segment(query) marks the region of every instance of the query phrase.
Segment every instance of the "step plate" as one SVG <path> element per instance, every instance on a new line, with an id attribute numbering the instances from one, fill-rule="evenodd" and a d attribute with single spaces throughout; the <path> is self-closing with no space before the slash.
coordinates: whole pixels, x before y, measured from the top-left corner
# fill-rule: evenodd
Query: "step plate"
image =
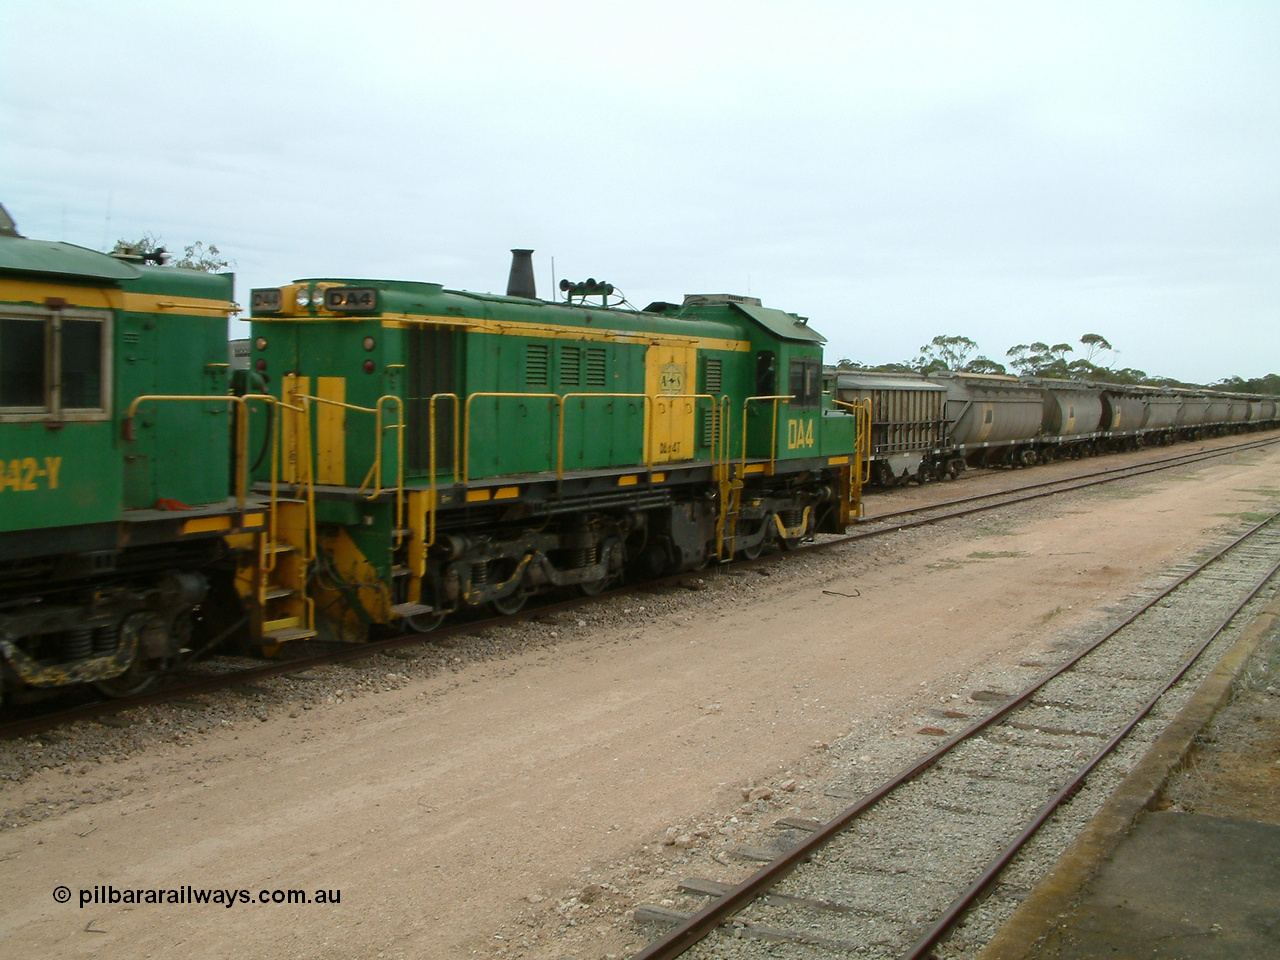
<path id="1" fill-rule="evenodd" d="M 316 631 L 302 628 L 286 628 L 266 631 L 263 636 L 264 640 L 275 643 L 280 643 L 308 639 L 316 637 Z"/>
<path id="2" fill-rule="evenodd" d="M 435 612 L 432 607 L 417 603 L 402 603 L 391 606 L 391 615 L 397 617 L 416 616 L 433 613 Z"/>

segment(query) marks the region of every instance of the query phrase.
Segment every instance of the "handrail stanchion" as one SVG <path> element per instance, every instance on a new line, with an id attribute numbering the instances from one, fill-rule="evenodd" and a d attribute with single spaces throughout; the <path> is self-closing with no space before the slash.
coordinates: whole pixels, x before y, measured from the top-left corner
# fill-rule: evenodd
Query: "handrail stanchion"
<path id="1" fill-rule="evenodd" d="M 466 399 L 464 412 L 463 461 L 462 484 L 465 488 L 470 482 L 469 468 L 471 417 L 471 404 L 476 398 L 497 399 L 515 398 L 532 399 L 547 399 L 559 404 L 560 395 L 551 393 L 485 392 L 470 393 Z"/>
<path id="2" fill-rule="evenodd" d="M 647 394 L 635 393 L 573 392 L 560 395 L 560 414 L 558 426 L 556 472 L 557 484 L 562 483 L 564 470 L 564 446 L 565 426 L 568 408 L 566 402 L 571 399 L 591 398 L 608 399 L 643 399 L 645 408 L 645 422 L 649 422 L 649 415 L 651 398 Z M 651 462 L 647 462 L 647 466 L 651 473 Z"/>
<path id="3" fill-rule="evenodd" d="M 452 464 L 451 483 L 456 484 L 458 480 L 459 432 L 459 398 L 454 393 L 437 393 L 430 397 L 428 403 L 429 433 L 429 478 L 428 535 L 425 546 L 429 547 L 435 544 L 438 501 L 436 430 L 436 400 L 447 399 L 452 402 L 453 421 L 452 444 Z M 416 574 L 421 577 L 422 572 Z"/>

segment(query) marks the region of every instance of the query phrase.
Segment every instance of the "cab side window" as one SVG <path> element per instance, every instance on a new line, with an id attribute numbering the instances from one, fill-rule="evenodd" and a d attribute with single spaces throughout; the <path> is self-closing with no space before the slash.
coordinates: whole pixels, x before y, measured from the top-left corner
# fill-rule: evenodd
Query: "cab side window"
<path id="1" fill-rule="evenodd" d="M 64 319 L 61 330 L 61 409 L 102 409 L 104 405 L 102 386 L 103 358 L 103 325 L 100 321 Z"/>
<path id="2" fill-rule="evenodd" d="M 14 306 L 0 309 L 0 418 L 7 420 L 49 419 L 80 420 L 104 419 L 108 416 L 110 315 L 102 312 L 77 310 L 56 311 Z"/>
<path id="3" fill-rule="evenodd" d="M 756 367 L 756 379 L 755 396 L 772 396 L 777 394 L 777 361 L 776 354 L 772 351 L 762 351 L 757 354 Z"/>
<path id="4" fill-rule="evenodd" d="M 789 367 L 789 392 L 793 399 L 790 404 L 792 408 L 814 408 L 820 406 L 821 384 L 821 369 L 819 361 L 815 359 L 791 359 Z"/>
<path id="5" fill-rule="evenodd" d="M 41 320 L 15 317 L 0 317 L 0 408 L 16 411 L 47 411 L 46 367 L 47 363 L 45 341 L 47 324 Z"/>

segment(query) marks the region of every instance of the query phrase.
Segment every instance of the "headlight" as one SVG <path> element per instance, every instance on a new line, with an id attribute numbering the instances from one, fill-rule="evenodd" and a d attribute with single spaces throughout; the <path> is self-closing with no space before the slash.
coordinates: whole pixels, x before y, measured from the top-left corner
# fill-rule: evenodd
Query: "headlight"
<path id="1" fill-rule="evenodd" d="M 310 300 L 312 306 L 316 308 L 320 308 L 324 306 L 325 298 L 324 290 L 317 288 L 313 290 Z"/>
<path id="2" fill-rule="evenodd" d="M 298 308 L 302 309 L 306 309 L 310 302 L 310 295 L 308 290 L 304 288 L 299 288 L 295 296 L 295 302 Z"/>

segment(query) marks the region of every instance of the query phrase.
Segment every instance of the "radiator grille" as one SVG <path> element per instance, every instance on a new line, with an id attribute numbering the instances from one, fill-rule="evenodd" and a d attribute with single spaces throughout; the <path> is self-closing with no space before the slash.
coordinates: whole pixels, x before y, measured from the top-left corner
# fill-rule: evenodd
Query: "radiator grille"
<path id="1" fill-rule="evenodd" d="M 531 344 L 526 347 L 526 381 L 529 386 L 548 386 L 548 349 L 547 345 Z"/>
<path id="2" fill-rule="evenodd" d="M 606 365 L 606 348 L 594 348 L 587 348 L 587 386 L 602 387 L 607 386 Z"/>
<path id="3" fill-rule="evenodd" d="M 577 347 L 563 347 L 560 354 L 559 381 L 561 386 L 579 386 L 581 382 L 581 349 Z"/>
<path id="4" fill-rule="evenodd" d="M 722 360 L 708 358 L 705 363 L 705 392 L 713 396 L 718 396 L 722 391 Z"/>

